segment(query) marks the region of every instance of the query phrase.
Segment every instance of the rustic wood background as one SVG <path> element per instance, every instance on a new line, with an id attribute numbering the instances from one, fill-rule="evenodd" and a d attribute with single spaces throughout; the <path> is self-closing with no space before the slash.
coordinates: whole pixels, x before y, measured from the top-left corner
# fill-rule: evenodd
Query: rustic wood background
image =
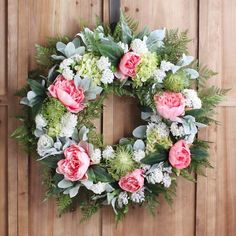
<path id="1" fill-rule="evenodd" d="M 44 190 L 41 185 L 39 164 L 27 157 L 14 141 L 9 138 L 9 134 L 13 131 L 17 124 L 14 116 L 19 107 L 13 93 L 24 84 L 28 71 L 36 66 L 34 58 L 35 52 L 34 43 L 44 43 L 46 37 L 61 34 L 74 35 L 81 28 L 81 20 L 93 26 L 95 22 L 95 15 L 100 16 L 104 21 L 109 22 L 109 0 L 0 0 L 0 138 L 0 236 L 70 236 L 74 235 L 83 236 L 121 236 L 125 235 L 186 236 L 231 236 L 236 235 L 236 125 L 236 85 L 235 81 L 236 58 L 236 0 L 121 0 L 121 6 L 124 11 L 140 20 L 140 27 L 148 25 L 152 28 L 160 27 L 189 29 L 189 35 L 194 40 L 190 44 L 190 52 L 219 73 L 212 83 L 224 88 L 231 88 L 227 101 L 222 103 L 218 108 L 217 119 L 221 122 L 221 126 L 213 126 L 201 133 L 202 137 L 214 142 L 211 147 L 211 160 L 215 168 L 207 171 L 207 178 L 199 178 L 197 184 L 192 184 L 180 179 L 178 183 L 177 197 L 172 208 L 163 202 L 157 211 L 155 219 L 142 209 L 133 209 L 122 223 L 116 228 L 112 214 L 111 209 L 104 209 L 98 213 L 85 223 L 79 224 L 80 211 L 57 218 L 56 213 L 56 207 L 53 201 L 42 203 Z M 138 111 L 132 99 L 120 98 L 111 96 L 105 105 L 103 119 L 96 121 L 98 129 L 104 134 L 106 143 L 114 143 L 121 137 L 128 134 L 138 121 Z M 110 0 L 113 5 L 115 0 Z"/>

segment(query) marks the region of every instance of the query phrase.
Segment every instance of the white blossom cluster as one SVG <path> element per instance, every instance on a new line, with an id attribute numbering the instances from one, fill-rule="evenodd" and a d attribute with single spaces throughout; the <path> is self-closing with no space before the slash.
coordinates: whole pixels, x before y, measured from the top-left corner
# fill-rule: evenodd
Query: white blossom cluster
<path id="1" fill-rule="evenodd" d="M 120 41 L 120 42 L 117 43 L 119 47 L 120 46 L 124 51 L 124 53 L 127 53 L 129 51 L 128 44 L 126 44 Z"/>
<path id="2" fill-rule="evenodd" d="M 103 150 L 102 155 L 103 159 L 109 160 L 107 159 L 113 158 L 114 154 L 114 148 L 113 150 L 112 146 L 108 146 Z"/>
<path id="3" fill-rule="evenodd" d="M 93 164 L 99 164 L 101 160 L 101 150 L 97 148 L 92 152 L 92 153 L 90 157 Z"/>
<path id="4" fill-rule="evenodd" d="M 184 128 L 181 124 L 178 124 L 178 122 L 172 122 L 171 127 L 170 125 L 170 130 L 173 136 L 177 137 L 181 137 L 185 135 Z"/>
<path id="5" fill-rule="evenodd" d="M 104 192 L 106 189 L 106 185 L 108 184 L 103 182 L 99 182 L 97 183 L 92 185 L 89 189 L 96 194 L 100 194 Z"/>
<path id="6" fill-rule="evenodd" d="M 102 72 L 102 76 L 101 81 L 103 84 L 108 84 L 112 83 L 114 79 L 114 75 L 111 69 L 110 70 L 111 63 L 109 62 L 109 58 L 107 57 L 101 56 L 99 60 L 97 62 L 98 69 Z"/>
<path id="7" fill-rule="evenodd" d="M 164 167 L 164 163 L 162 161 L 161 163 L 153 165 L 145 174 L 147 179 L 148 183 L 154 184 L 159 183 L 164 185 L 164 187 L 169 188 L 171 184 L 171 179 L 170 175 L 172 172 L 172 168 L 170 167 Z"/>
<path id="8" fill-rule="evenodd" d="M 198 96 L 196 91 L 192 89 L 184 89 L 183 92 L 183 94 L 185 98 L 185 106 L 190 107 L 194 109 L 200 109 L 202 107 L 202 103 L 200 98 Z"/>
<path id="9" fill-rule="evenodd" d="M 62 72 L 63 77 L 68 80 L 72 80 L 74 78 L 75 74 L 71 68 L 71 66 L 74 62 L 75 61 L 71 58 L 67 58 L 69 59 L 64 59 L 61 63 L 59 67 Z"/>
<path id="10" fill-rule="evenodd" d="M 148 136 L 148 133 L 153 131 L 154 129 L 158 134 L 159 135 L 161 136 L 159 137 L 168 137 L 169 135 L 169 129 L 167 125 L 163 122 L 158 122 L 160 123 L 155 124 L 157 123 L 149 123 L 147 127 L 147 131 L 146 132 Z"/>
<path id="11" fill-rule="evenodd" d="M 69 112 L 68 112 L 62 116 L 61 121 L 61 126 L 60 137 L 71 137 L 73 135 L 75 128 L 77 124 L 77 116 Z"/>
<path id="12" fill-rule="evenodd" d="M 45 118 L 44 118 L 42 114 L 37 114 L 35 118 L 36 128 L 37 129 L 41 130 L 45 127 L 47 126 L 47 122 Z"/>
<path id="13" fill-rule="evenodd" d="M 122 192 L 118 195 L 117 202 L 119 208 L 122 208 L 123 206 L 128 204 L 129 197 L 127 192 L 124 191 Z"/>
<path id="14" fill-rule="evenodd" d="M 37 151 L 39 155 L 43 157 L 44 156 L 48 154 L 49 150 L 53 147 L 54 143 L 53 139 L 49 136 L 46 134 L 42 134 L 44 135 L 41 135 L 38 141 L 37 146 Z"/>
<path id="15" fill-rule="evenodd" d="M 131 44 L 131 48 L 133 51 L 134 52 L 141 55 L 147 53 L 148 51 L 147 45 L 146 45 L 145 41 L 144 41 L 140 39 L 134 39 Z"/>
<path id="16" fill-rule="evenodd" d="M 143 150 L 139 149 L 140 150 L 135 150 L 133 156 L 133 160 L 139 163 L 145 156 L 145 152 Z"/>
<path id="17" fill-rule="evenodd" d="M 138 203 L 143 203 L 141 202 L 145 201 L 145 197 L 144 188 L 141 188 L 140 190 L 131 194 L 130 198 L 133 202 Z"/>
<path id="18" fill-rule="evenodd" d="M 174 65 L 175 64 L 173 64 L 170 62 L 164 60 L 162 61 L 161 62 L 160 69 L 156 69 L 154 72 L 154 78 L 157 83 L 162 83 L 164 78 L 166 77 L 166 72 L 170 71 Z"/>

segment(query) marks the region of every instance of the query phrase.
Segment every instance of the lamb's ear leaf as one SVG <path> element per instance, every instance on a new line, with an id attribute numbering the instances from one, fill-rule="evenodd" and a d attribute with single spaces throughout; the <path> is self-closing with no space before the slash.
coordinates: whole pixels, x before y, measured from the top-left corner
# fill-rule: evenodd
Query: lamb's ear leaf
<path id="1" fill-rule="evenodd" d="M 139 126 L 133 130 L 133 135 L 134 137 L 142 139 L 146 134 L 147 126 L 146 125 L 142 125 L 140 126 Z"/>

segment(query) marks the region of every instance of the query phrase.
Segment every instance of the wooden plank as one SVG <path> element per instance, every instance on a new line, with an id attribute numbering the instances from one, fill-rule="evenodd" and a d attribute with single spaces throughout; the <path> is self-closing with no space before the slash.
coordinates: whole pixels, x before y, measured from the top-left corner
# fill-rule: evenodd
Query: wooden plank
<path id="1" fill-rule="evenodd" d="M 18 211 L 17 207 L 18 175 L 17 176 L 18 168 L 18 162 L 17 145 L 15 141 L 9 137 L 16 127 L 16 121 L 15 117 L 17 100 L 14 94 L 17 88 L 17 68 L 18 70 L 17 60 L 18 50 L 17 52 L 18 32 L 18 1 L 12 0 L 8 0 L 7 11 L 7 48 L 7 61 L 8 59 L 7 67 L 7 71 L 8 89 L 7 87 L 8 103 L 9 108 L 8 111 L 8 141 L 7 145 L 8 149 L 7 153 L 8 155 L 8 236 L 14 236 L 18 235 L 18 221 L 17 217 Z"/>
<path id="2" fill-rule="evenodd" d="M 225 102 L 220 105 L 228 107 L 218 107 L 218 114 L 215 118 L 220 121 L 221 125 L 217 127 L 213 126 L 207 129 L 207 131 L 202 133 L 201 137 L 214 142 L 211 146 L 210 159 L 214 167 L 212 170 L 206 170 L 207 178 L 199 178 L 197 188 L 197 209 L 196 236 L 220 235 L 234 235 L 236 231 L 236 227 L 235 223 L 236 217 L 236 188 L 235 181 L 236 175 L 234 170 L 235 162 L 235 150 L 236 132 L 234 123 L 236 111 L 235 96 L 236 88 L 234 76 L 236 53 L 235 39 L 236 41 L 235 24 L 231 23 L 236 21 L 236 17 L 235 13 L 236 7 L 236 2 L 232 0 L 225 1 L 221 0 L 200 0 L 200 7 L 199 56 L 201 61 L 207 64 L 217 72 L 216 80 L 212 80 L 210 84 L 214 84 L 223 88 L 232 88 Z"/>
<path id="3" fill-rule="evenodd" d="M 158 209 L 156 218 L 151 217 L 144 209 L 135 209 L 131 210 L 125 220 L 116 227 L 115 225 L 112 211 L 107 209 L 103 211 L 103 235 L 158 235 L 194 235 L 195 209 L 195 185 L 184 180 L 180 179 L 178 183 L 177 199 L 176 197 L 172 210 L 161 198 L 161 205 Z M 174 2 L 170 0 L 165 1 L 157 0 L 144 1 L 140 0 L 121 0 L 122 9 L 128 14 L 138 19 L 140 23 L 140 28 L 147 24 L 152 30 L 159 27 L 174 28 L 178 28 L 181 30 L 189 29 L 189 34 L 193 41 L 190 45 L 191 54 L 197 56 L 197 48 L 198 28 L 197 17 L 198 1 L 194 0 L 189 1 L 185 0 L 179 0 Z M 133 127 L 135 127 L 140 116 L 134 101 L 128 100 L 124 98 L 114 98 L 109 100 L 106 104 L 103 123 L 105 140 L 108 143 L 115 143 L 120 138 L 129 134 Z"/>
<path id="4" fill-rule="evenodd" d="M 7 183 L 7 108 L 4 106 L 0 106 L 0 135 L 1 139 L 0 146 L 0 163 L 1 161 L 0 170 L 0 190 L 1 194 L 0 201 L 0 235 L 5 236 L 3 235 L 7 235 L 8 230 L 7 228 L 8 222 L 7 203 L 7 190 L 8 192 Z"/>
<path id="5" fill-rule="evenodd" d="M 22 1 L 22 7 L 19 8 L 19 12 L 22 24 L 22 30 L 28 32 L 28 53 L 26 49 L 25 60 L 28 60 L 25 63 L 29 65 L 29 69 L 32 69 L 36 67 L 34 56 L 35 56 L 35 43 L 41 44 L 45 42 L 47 37 L 67 34 L 65 35 L 73 36 L 78 32 L 81 27 L 81 22 L 90 26 L 95 25 L 96 15 L 101 16 L 102 14 L 102 0 L 91 0 L 87 1 L 79 0 L 71 0 L 69 4 L 65 1 L 61 0 L 45 0 L 39 1 L 27 0 L 27 3 Z M 79 210 L 73 213 L 64 215 L 60 218 L 58 218 L 55 204 L 55 201 L 43 202 L 44 194 L 45 191 L 41 185 L 40 175 L 41 175 L 40 165 L 30 156 L 29 173 L 29 227 L 29 235 L 39 236 L 54 235 L 58 236 L 63 235 L 75 235 L 100 235 L 101 228 L 100 221 L 100 213 L 96 214 L 91 220 L 83 224 L 79 225 L 80 214 Z M 95 123 L 99 132 L 101 128 L 101 124 L 100 120 L 96 120 Z M 31 21 L 25 22 L 25 27 L 22 23 L 28 19 Z M 22 44 L 24 44 L 23 39 L 21 40 Z M 28 10 L 23 8 L 24 5 Z"/>
<path id="6" fill-rule="evenodd" d="M 6 56 L 7 52 L 6 43 L 6 16 L 7 8 L 6 1 L 1 0 L 0 3 L 0 23 L 1 21 L 0 30 L 0 43 L 1 47 L 0 54 L 0 95 L 2 95 L 6 94 Z"/>

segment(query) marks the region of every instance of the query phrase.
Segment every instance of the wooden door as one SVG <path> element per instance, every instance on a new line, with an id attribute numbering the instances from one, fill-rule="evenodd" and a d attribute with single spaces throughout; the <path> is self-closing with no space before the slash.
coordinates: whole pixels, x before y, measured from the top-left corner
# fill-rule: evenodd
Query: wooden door
<path id="1" fill-rule="evenodd" d="M 97 15 L 109 22 L 109 10 L 117 4 L 116 0 L 6 0 L 0 0 L 0 41 L 1 45 L 0 56 L 0 191 L 0 236 L 69 236 L 73 235 L 84 236 L 152 235 L 159 236 L 173 235 L 180 236 L 230 236 L 236 235 L 236 161 L 236 126 L 234 122 L 236 118 L 236 87 L 235 83 L 236 49 L 236 0 L 230 0 L 121 0 L 120 3 L 123 10 L 140 21 L 140 27 L 148 25 L 152 28 L 163 27 L 172 28 L 189 29 L 189 35 L 193 40 L 188 47 L 193 55 L 219 72 L 213 83 L 223 88 L 232 88 L 226 101 L 219 106 L 217 118 L 222 124 L 217 127 L 213 126 L 200 134 L 205 138 L 215 142 L 211 148 L 211 160 L 215 168 L 207 171 L 207 178 L 199 178 L 197 185 L 181 179 L 178 182 L 177 196 L 171 209 L 162 199 L 155 218 L 151 216 L 143 209 L 132 209 L 124 221 L 116 227 L 111 209 L 105 208 L 83 224 L 79 224 L 80 211 L 70 213 L 58 218 L 56 212 L 56 206 L 54 201 L 42 202 L 44 191 L 41 185 L 40 172 L 40 166 L 31 158 L 26 155 L 21 149 L 9 136 L 17 124 L 14 116 L 19 109 L 18 102 L 14 95 L 16 89 L 24 85 L 28 70 L 36 68 L 34 43 L 44 44 L 46 37 L 64 34 L 72 36 L 79 31 L 83 23 L 93 27 Z M 96 121 L 98 130 L 104 134 L 105 143 L 114 143 L 121 137 L 126 135 L 139 123 L 139 112 L 134 100 L 127 98 L 120 98 L 111 95 L 105 103 L 102 119 Z"/>

